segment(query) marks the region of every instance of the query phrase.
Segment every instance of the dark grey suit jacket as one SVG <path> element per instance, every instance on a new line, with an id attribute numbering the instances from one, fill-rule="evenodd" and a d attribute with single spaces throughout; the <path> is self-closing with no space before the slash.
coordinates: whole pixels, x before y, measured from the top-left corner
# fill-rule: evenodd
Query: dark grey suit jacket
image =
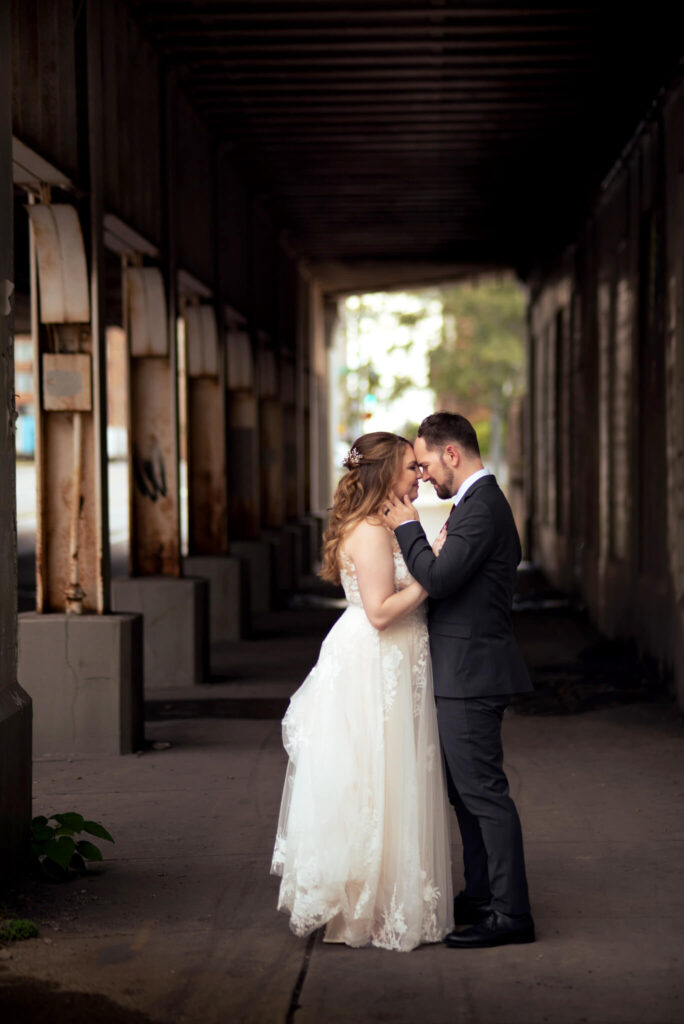
<path id="1" fill-rule="evenodd" d="M 494 476 L 488 475 L 475 482 L 452 511 L 448 521 L 447 536 L 439 557 L 435 557 L 420 524 L 412 521 L 397 528 L 396 536 L 410 573 L 427 590 L 429 597 L 428 621 L 434 680 L 435 696 L 463 698 L 526 692 L 533 688 L 520 651 L 512 631 L 511 612 L 517 566 L 521 558 L 521 546 L 510 507 Z"/>

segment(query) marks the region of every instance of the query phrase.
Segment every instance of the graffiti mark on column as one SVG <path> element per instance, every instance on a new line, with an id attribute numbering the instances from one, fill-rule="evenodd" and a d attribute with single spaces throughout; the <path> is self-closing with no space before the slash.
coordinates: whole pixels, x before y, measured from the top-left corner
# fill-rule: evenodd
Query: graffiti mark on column
<path id="1" fill-rule="evenodd" d="M 163 456 L 157 437 L 151 437 L 148 449 L 141 451 L 138 447 L 134 447 L 133 460 L 134 481 L 139 493 L 155 502 L 160 497 L 167 497 L 167 483 Z"/>

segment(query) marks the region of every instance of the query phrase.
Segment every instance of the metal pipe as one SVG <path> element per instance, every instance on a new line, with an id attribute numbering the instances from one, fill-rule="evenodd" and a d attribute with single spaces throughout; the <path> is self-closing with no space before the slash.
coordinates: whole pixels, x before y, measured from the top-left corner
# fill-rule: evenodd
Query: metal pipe
<path id="1" fill-rule="evenodd" d="M 70 580 L 65 592 L 66 600 L 66 613 L 71 614 L 82 614 L 85 592 L 79 582 L 79 526 L 81 506 L 82 466 L 82 416 L 80 412 L 73 412 L 73 457 L 70 535 Z"/>

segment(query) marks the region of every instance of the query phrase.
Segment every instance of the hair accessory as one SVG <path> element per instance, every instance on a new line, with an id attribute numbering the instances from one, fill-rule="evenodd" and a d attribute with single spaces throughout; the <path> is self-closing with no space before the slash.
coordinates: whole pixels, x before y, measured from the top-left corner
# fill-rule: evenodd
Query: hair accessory
<path id="1" fill-rule="evenodd" d="M 363 455 L 356 447 L 352 447 L 348 452 L 347 455 L 343 461 L 343 465 L 349 469 L 356 468 L 363 460 Z"/>

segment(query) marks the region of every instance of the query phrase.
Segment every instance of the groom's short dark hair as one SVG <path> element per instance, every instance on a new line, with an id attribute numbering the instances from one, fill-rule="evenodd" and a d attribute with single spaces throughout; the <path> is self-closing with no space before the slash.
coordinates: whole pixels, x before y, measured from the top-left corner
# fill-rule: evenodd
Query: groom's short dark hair
<path id="1" fill-rule="evenodd" d="M 429 449 L 438 448 L 443 449 L 448 443 L 456 443 L 469 455 L 480 457 L 480 450 L 476 432 L 472 425 L 466 418 L 459 414 L 446 412 L 439 412 L 430 415 L 421 422 L 417 434 L 424 442 Z"/>

